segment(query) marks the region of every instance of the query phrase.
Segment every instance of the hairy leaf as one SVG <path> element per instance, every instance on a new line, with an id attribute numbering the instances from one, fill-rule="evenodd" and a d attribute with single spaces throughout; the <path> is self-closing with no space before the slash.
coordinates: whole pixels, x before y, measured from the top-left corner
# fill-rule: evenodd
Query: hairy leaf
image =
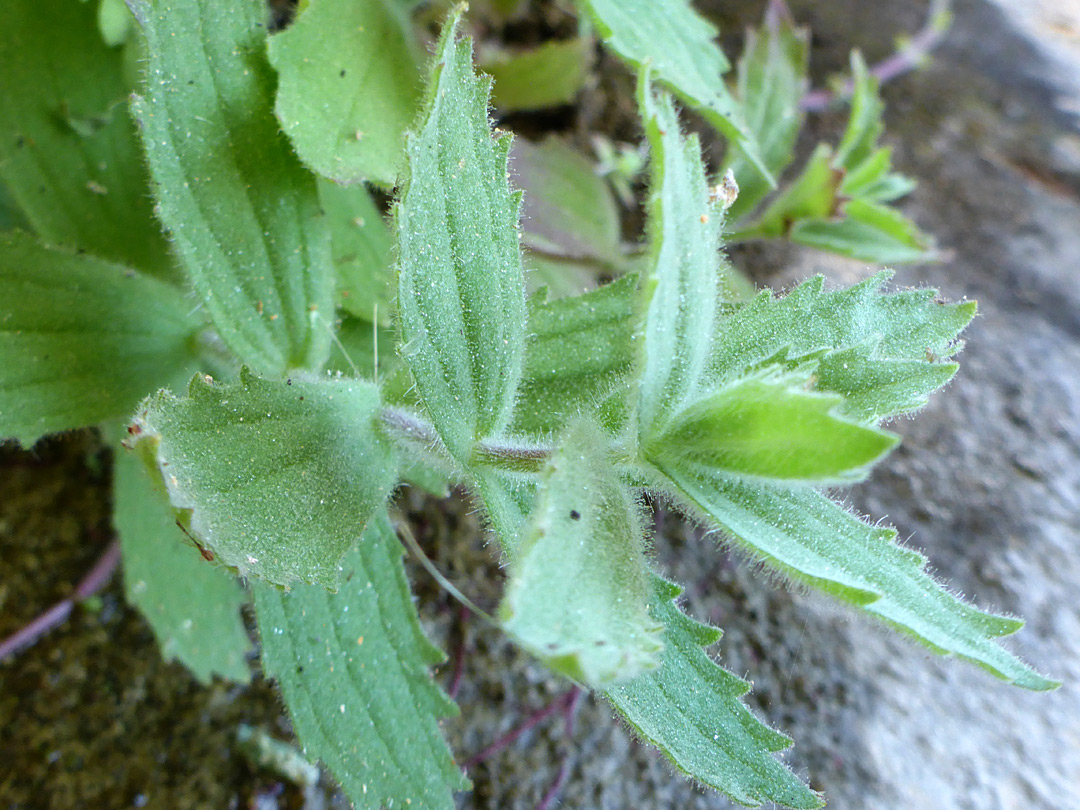
<path id="1" fill-rule="evenodd" d="M 394 303 L 393 277 L 390 259 L 392 240 L 387 226 L 367 189 L 361 184 L 346 187 L 324 180 L 319 180 L 319 200 L 328 219 L 331 234 L 333 258 L 336 269 L 338 305 L 351 314 L 388 327 Z"/>
<path id="2" fill-rule="evenodd" d="M 318 586 L 297 586 L 287 593 L 265 583 L 253 584 L 264 671 L 278 682 L 305 753 L 324 762 L 356 807 L 371 810 L 393 807 L 454 809 L 452 791 L 466 789 L 469 783 L 455 764 L 439 727 L 439 719 L 457 714 L 456 706 L 431 679 L 430 668 L 445 658 L 425 637 L 418 620 L 401 559 L 403 550 L 384 511 L 378 513 L 355 548 L 341 561 L 345 579 L 335 595 Z"/>
<path id="3" fill-rule="evenodd" d="M 743 106 L 747 126 L 758 144 L 762 161 L 773 176 L 778 176 L 792 162 L 796 140 L 804 118 L 799 107 L 806 89 L 809 51 L 809 31 L 796 27 L 784 6 L 770 3 L 762 27 L 748 32 L 743 53 L 738 63 L 738 97 Z M 738 196 L 728 212 L 729 220 L 735 221 L 754 208 L 771 190 L 771 183 L 736 144 L 726 157 L 724 168 L 732 170 L 739 188 Z"/>
<path id="4" fill-rule="evenodd" d="M 65 0 L 7 0 L 0 5 L 0 130 L 0 176 L 37 234 L 50 243 L 62 243 L 167 279 L 176 275 L 161 229 L 152 216 L 146 171 L 133 124 L 125 108 L 126 90 L 121 52 L 106 47 L 96 29 L 95 4 Z"/>
<path id="5" fill-rule="evenodd" d="M 247 599 L 233 576 L 203 557 L 177 525 L 165 494 L 155 489 L 144 466 L 134 454 L 116 444 L 114 455 L 114 521 L 122 548 L 125 592 L 128 602 L 138 608 L 150 624 L 165 660 L 178 659 L 200 681 L 207 684 L 215 674 L 243 683 L 251 679 L 246 656 L 251 646 L 239 610 Z"/>
<path id="6" fill-rule="evenodd" d="M 722 76 L 730 68 L 730 64 L 714 40 L 717 34 L 716 28 L 693 10 L 689 0 L 579 0 L 579 4 L 589 10 L 606 45 L 635 67 L 645 66 L 684 101 L 696 109 L 734 145 L 739 145 L 746 155 L 771 183 L 772 179 L 751 132 L 746 125 L 740 106 L 728 91 Z"/>
<path id="7" fill-rule="evenodd" d="M 523 272 L 517 230 L 520 196 L 511 192 L 505 179 L 510 137 L 491 138 L 487 104 L 491 81 L 473 74 L 471 41 L 457 38 L 460 11 L 447 21 L 438 48 L 420 129 L 407 137 L 408 169 L 396 211 L 399 245 L 399 301 L 403 351 L 430 415 L 450 453 L 466 465 L 475 440 L 500 432 L 510 422 L 525 349 L 526 319 Z"/>
<path id="8" fill-rule="evenodd" d="M 283 585 L 298 580 L 333 588 L 337 586 L 340 560 L 357 541 L 370 518 L 383 504 L 398 479 L 391 449 L 375 431 L 380 402 L 376 385 L 353 379 L 263 381 L 244 370 L 238 383 L 221 384 L 199 374 L 192 379 L 186 399 L 164 391 L 147 399 L 140 408 L 131 429 L 147 463 L 160 472 L 175 510 L 193 536 L 223 562 L 242 573 Z"/>
<path id="9" fill-rule="evenodd" d="M 617 261 L 620 254 L 620 224 L 618 208 L 607 183 L 597 175 L 590 160 L 552 136 L 536 146 L 521 138 L 514 142 L 510 155 L 511 179 L 524 190 L 522 221 L 525 245 L 545 253 L 574 258 L 593 258 L 603 261 Z"/>
<path id="10" fill-rule="evenodd" d="M 202 323 L 190 316 L 191 306 L 174 287 L 110 262 L 43 245 L 23 233 L 0 234 L 0 437 L 14 437 L 27 447 L 46 434 L 95 424 L 108 418 L 126 416 L 148 391 L 165 384 L 195 363 L 195 340 Z"/>
<path id="11" fill-rule="evenodd" d="M 305 171 L 280 133 L 272 111 L 273 75 L 265 60 L 266 7 L 261 0 L 131 0 L 130 5 L 145 32 L 150 57 L 144 94 L 133 101 L 155 183 L 161 220 L 171 233 L 185 269 L 223 341 L 244 361 L 265 373 L 280 374 L 293 367 L 319 368 L 328 355 L 333 314 L 333 268 L 327 219 L 321 216 L 315 180 Z"/>
<path id="12" fill-rule="evenodd" d="M 661 648 L 660 625 L 649 616 L 650 588 L 640 507 L 621 480 L 610 456 L 608 437 L 593 423 L 582 418 L 571 421 L 562 434 L 558 450 L 543 473 L 540 494 L 518 546 L 511 557 L 509 579 L 500 612 L 505 630 L 553 669 L 593 688 L 603 688 L 655 667 Z"/>
<path id="13" fill-rule="evenodd" d="M 823 483 L 847 483 L 863 479 L 870 467 L 898 443 L 897 435 L 843 419 L 835 412 L 844 402 L 840 395 L 806 390 L 806 376 L 772 374 L 759 374 L 734 381 L 690 406 L 645 452 L 661 466 L 670 465 L 688 469 L 701 467 L 772 480 Z"/>
<path id="14" fill-rule="evenodd" d="M 537 482 L 525 477 L 506 473 L 493 467 L 477 467 L 472 472 L 472 484 L 483 506 L 487 524 L 505 554 L 513 555 L 520 545 L 527 518 L 533 510 L 538 492 Z"/>
<path id="15" fill-rule="evenodd" d="M 883 294 L 879 290 L 891 275 L 885 271 L 847 289 L 824 291 L 824 277 L 813 277 L 779 300 L 767 291 L 719 321 L 712 345 L 712 372 L 719 381 L 736 379 L 757 368 L 775 364 L 787 368 L 820 369 L 815 388 L 853 397 L 837 412 L 868 422 L 908 411 L 923 405 L 927 396 L 955 373 L 956 365 L 942 362 L 961 348 L 955 338 L 975 314 L 975 303 L 946 304 L 938 300 L 934 290 L 926 289 Z"/>
<path id="16" fill-rule="evenodd" d="M 895 543 L 896 530 L 868 525 L 819 492 L 809 489 L 788 489 L 745 481 L 719 473 L 668 466 L 664 470 L 675 486 L 676 498 L 721 528 L 753 556 L 797 580 L 861 607 L 943 655 L 955 655 L 973 661 L 992 673 L 1027 689 L 1053 689 L 1059 684 L 1042 677 L 1000 646 L 994 639 L 1016 632 L 1023 624 L 1017 619 L 981 612 L 950 593 L 925 571 L 926 560 L 922 555 Z"/>
<path id="17" fill-rule="evenodd" d="M 530 50 L 513 54 L 500 52 L 492 55 L 479 66 L 494 79 L 492 102 L 503 113 L 521 110 L 533 110 L 571 104 L 586 82 L 592 58 L 593 45 L 588 39 L 575 38 L 566 40 L 550 40 Z"/>
<path id="18" fill-rule="evenodd" d="M 711 198 L 696 136 L 682 139 L 677 115 L 668 95 L 656 95 L 644 77 L 639 86 L 639 101 L 652 154 L 653 194 L 649 207 L 649 222 L 652 232 L 651 265 L 642 282 L 645 313 L 637 407 L 639 436 L 646 442 L 664 432 L 680 411 L 697 398 L 709 364 L 709 345 L 719 297 L 720 241 L 723 213 L 720 201 Z"/>
<path id="19" fill-rule="evenodd" d="M 401 138 L 416 114 L 421 77 L 407 20 L 397 3 L 386 0 L 308 0 L 288 29 L 269 38 L 269 59 L 280 75 L 275 112 L 302 160 L 322 176 L 347 184 L 367 180 L 393 187 L 401 160 Z"/>
<path id="20" fill-rule="evenodd" d="M 718 641 L 721 632 L 690 619 L 672 603 L 682 590 L 677 586 L 653 575 L 651 612 L 654 619 L 664 625 L 664 648 L 659 669 L 641 675 L 627 683 L 609 689 L 604 695 L 642 738 L 657 747 L 684 773 L 745 805 L 756 806 L 765 800 L 796 808 L 814 808 L 822 806 L 821 798 L 801 783 L 772 753 L 788 747 L 791 739 L 763 725 L 738 699 L 750 690 L 749 684 L 714 663 L 702 648 Z"/>
<path id="21" fill-rule="evenodd" d="M 595 406 L 616 387 L 625 387 L 625 378 L 633 363 L 632 339 L 634 302 L 637 277 L 628 276 L 582 295 L 545 302 L 541 293 L 529 301 L 529 336 L 525 360 L 525 369 L 514 420 L 514 430 L 533 434 L 557 431 L 570 416 Z"/>

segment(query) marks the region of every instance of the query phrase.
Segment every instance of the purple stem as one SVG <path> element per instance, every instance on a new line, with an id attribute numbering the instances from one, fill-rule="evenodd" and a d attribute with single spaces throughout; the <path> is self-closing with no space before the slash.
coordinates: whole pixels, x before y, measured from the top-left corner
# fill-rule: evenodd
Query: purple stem
<path id="1" fill-rule="evenodd" d="M 564 754 L 555 779 L 545 793 L 535 810 L 547 810 L 560 794 L 569 776 L 571 759 L 570 754 Z M 564 739 L 567 743 L 572 738 L 577 710 L 584 695 L 583 691 L 578 687 L 574 687 L 571 691 L 571 696 L 564 710 Z"/>
<path id="2" fill-rule="evenodd" d="M 62 624 L 67 620 L 76 604 L 92 596 L 107 584 L 115 571 L 120 560 L 120 547 L 118 542 L 114 540 L 79 583 L 70 597 L 65 598 L 48 609 L 10 636 L 0 642 L 0 661 L 5 659 L 32 645 L 48 632 Z"/>
<path id="3" fill-rule="evenodd" d="M 902 49 L 870 68 L 870 74 L 884 83 L 915 69 L 927 54 L 933 50 L 945 36 L 948 26 L 941 24 L 942 15 L 948 12 L 948 2 L 932 2 L 930 12 L 924 25 L 909 41 Z M 810 91 L 803 98 L 801 104 L 802 109 L 808 112 L 822 112 L 838 101 L 850 97 L 854 89 L 853 79 L 847 79 L 840 92 L 822 88 Z"/>
<path id="4" fill-rule="evenodd" d="M 517 739 L 553 714 L 566 709 L 574 700 L 576 693 L 580 691 L 576 687 L 559 696 L 542 708 L 534 712 L 518 725 L 498 738 L 482 750 L 465 761 L 463 766 L 466 770 L 480 763 L 514 743 Z"/>

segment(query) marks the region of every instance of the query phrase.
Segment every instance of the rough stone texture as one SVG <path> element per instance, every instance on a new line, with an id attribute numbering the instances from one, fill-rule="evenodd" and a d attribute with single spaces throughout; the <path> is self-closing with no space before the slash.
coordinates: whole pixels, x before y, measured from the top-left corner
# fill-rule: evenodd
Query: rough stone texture
<path id="1" fill-rule="evenodd" d="M 1057 810 L 1075 805 L 1080 776 L 1080 440 L 1080 136 L 1074 116 L 1080 105 L 1080 41 L 1076 0 L 1034 0 L 1024 3 L 963 0 L 950 38 L 927 70 L 888 85 L 888 134 L 901 169 L 921 180 L 905 208 L 949 251 L 944 264 L 899 270 L 897 284 L 939 286 L 948 298 L 977 297 L 981 314 L 969 331 L 960 376 L 915 419 L 896 423 L 906 442 L 850 500 L 864 512 L 888 519 L 929 555 L 939 575 L 981 605 L 1024 616 L 1029 625 L 1007 644 L 1066 685 L 1056 693 L 1035 695 L 1016 690 L 961 662 L 943 660 L 822 598 L 792 591 L 715 548 L 713 540 L 661 511 L 657 519 L 657 553 L 666 573 L 689 584 L 687 609 L 727 630 L 717 650 L 723 664 L 754 681 L 753 706 L 797 740 L 787 759 L 840 809 Z M 274 700 L 262 684 L 243 695 L 222 685 L 200 691 L 178 666 L 159 663 L 146 624 L 122 607 L 115 584 L 98 614 L 81 611 L 63 628 L 0 672 L 0 807 L 244 806 L 273 801 L 273 776 L 249 773 L 228 745 L 237 721 L 258 722 L 282 736 Z M 730 804 L 683 781 L 653 752 L 633 742 L 602 702 L 585 700 L 570 744 L 555 717 L 470 771 L 477 789 L 459 800 L 461 808 L 529 810 L 539 802 L 564 756 L 572 764 L 560 804 L 574 808 L 725 808 Z M 86 447 L 38 451 L 46 472 L 30 470 L 39 461 L 20 453 L 0 478 L 0 633 L 7 633 L 70 588 L 104 542 L 103 479 L 79 461 Z M 460 717 L 446 726 L 463 760 L 567 687 L 530 663 L 490 627 L 469 621 Z M 871 61 L 887 55 L 893 34 L 918 27 L 923 6 L 869 0 L 793 1 L 792 6 L 815 30 L 815 77 L 844 68 L 849 46 L 860 45 Z M 481 545 L 478 517 L 462 498 L 442 505 L 411 495 L 404 503 L 421 542 L 443 570 L 483 607 L 496 605 L 500 587 L 498 561 Z M 761 283 L 786 286 L 822 268 L 839 284 L 863 278 L 871 269 L 781 244 L 738 250 L 734 257 Z M 607 72 L 577 118 L 623 122 L 606 130 L 627 141 L 636 137 L 628 80 Z M 447 650 L 458 646 L 457 607 L 418 569 L 412 571 L 426 622 Z M 760 16 L 761 3 L 740 4 L 701 2 L 725 27 L 725 39 Z M 804 148 L 818 136 L 836 136 L 842 114 L 816 116 Z M 282 806 L 302 803 L 294 791 L 281 797 Z M 449 684 L 450 663 L 438 676 Z"/>

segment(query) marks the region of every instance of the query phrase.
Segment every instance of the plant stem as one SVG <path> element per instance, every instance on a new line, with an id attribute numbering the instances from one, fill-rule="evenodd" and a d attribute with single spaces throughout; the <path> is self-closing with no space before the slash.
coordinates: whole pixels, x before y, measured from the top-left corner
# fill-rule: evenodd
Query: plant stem
<path id="1" fill-rule="evenodd" d="M 893 54 L 870 68 L 870 74 L 883 83 L 917 68 L 924 59 L 942 40 L 951 23 L 951 0 L 931 0 L 925 23 L 921 29 L 917 32 Z M 853 80 L 847 79 L 839 91 L 822 88 L 811 91 L 804 96 L 801 105 L 802 109 L 809 112 L 822 112 L 838 102 L 850 97 L 854 88 Z"/>
<path id="2" fill-rule="evenodd" d="M 115 571 L 120 560 L 120 549 L 118 541 L 114 540 L 79 583 L 72 594 L 49 608 L 16 632 L 0 642 L 0 661 L 1 661 L 32 645 L 48 632 L 66 621 L 76 604 L 92 596 L 107 584 Z"/>
<path id="3" fill-rule="evenodd" d="M 555 800 L 563 788 L 569 776 L 571 760 L 570 753 L 564 753 L 556 777 L 534 810 L 547 810 Z M 583 690 L 575 686 L 572 691 L 572 696 L 564 711 L 564 742 L 568 744 L 573 735 L 574 726 L 577 710 L 584 695 Z"/>
<path id="4" fill-rule="evenodd" d="M 494 440 L 481 440 L 475 447 L 474 456 L 477 463 L 523 472 L 534 472 L 539 470 L 543 464 L 554 452 L 553 447 L 510 438 Z M 383 409 L 379 417 L 387 429 L 401 439 L 422 444 L 429 450 L 436 450 L 442 455 L 447 455 L 442 442 L 434 426 L 419 415 L 406 409 L 392 406 Z"/>
<path id="5" fill-rule="evenodd" d="M 511 745 L 520 737 L 551 715 L 564 710 L 573 703 L 576 693 L 581 690 L 574 687 L 556 698 L 540 709 L 534 712 L 518 725 L 495 740 L 482 750 L 465 761 L 462 767 L 466 770 L 482 762 Z"/>

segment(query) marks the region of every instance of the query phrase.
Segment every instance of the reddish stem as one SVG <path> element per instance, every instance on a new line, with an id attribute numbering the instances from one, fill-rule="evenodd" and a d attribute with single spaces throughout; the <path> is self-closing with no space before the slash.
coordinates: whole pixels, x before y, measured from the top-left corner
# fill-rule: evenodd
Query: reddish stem
<path id="1" fill-rule="evenodd" d="M 557 775 L 537 806 L 534 810 L 547 810 L 560 794 L 569 776 L 572 758 L 569 753 L 565 753 L 562 758 Z M 574 687 L 571 691 L 571 696 L 564 710 L 564 740 L 567 744 L 572 737 L 577 710 L 585 693 L 578 687 Z"/>
<path id="2" fill-rule="evenodd" d="M 498 738 L 482 750 L 465 761 L 463 766 L 466 770 L 480 763 L 508 747 L 524 734 L 553 714 L 566 709 L 572 702 L 576 694 L 579 690 L 575 687 L 559 696 L 542 708 L 534 712 L 518 725 Z"/>
<path id="3" fill-rule="evenodd" d="M 0 642 L 0 661 L 5 659 L 32 645 L 48 632 L 64 623 L 70 615 L 75 605 L 95 594 L 107 584 L 115 571 L 120 560 L 120 547 L 118 542 L 113 540 L 101 556 L 78 584 L 71 595 L 52 606 L 13 634 Z"/>
<path id="4" fill-rule="evenodd" d="M 931 2 L 931 8 L 924 25 L 908 42 L 903 48 L 870 68 L 870 74 L 879 80 L 882 84 L 915 69 L 920 63 L 940 42 L 944 38 L 948 25 L 942 25 L 941 20 L 948 12 L 949 1 Z M 839 92 L 823 88 L 810 91 L 803 98 L 801 104 L 802 109 L 809 112 L 820 112 L 826 110 L 838 101 L 850 97 L 855 89 L 853 79 L 847 79 Z"/>

